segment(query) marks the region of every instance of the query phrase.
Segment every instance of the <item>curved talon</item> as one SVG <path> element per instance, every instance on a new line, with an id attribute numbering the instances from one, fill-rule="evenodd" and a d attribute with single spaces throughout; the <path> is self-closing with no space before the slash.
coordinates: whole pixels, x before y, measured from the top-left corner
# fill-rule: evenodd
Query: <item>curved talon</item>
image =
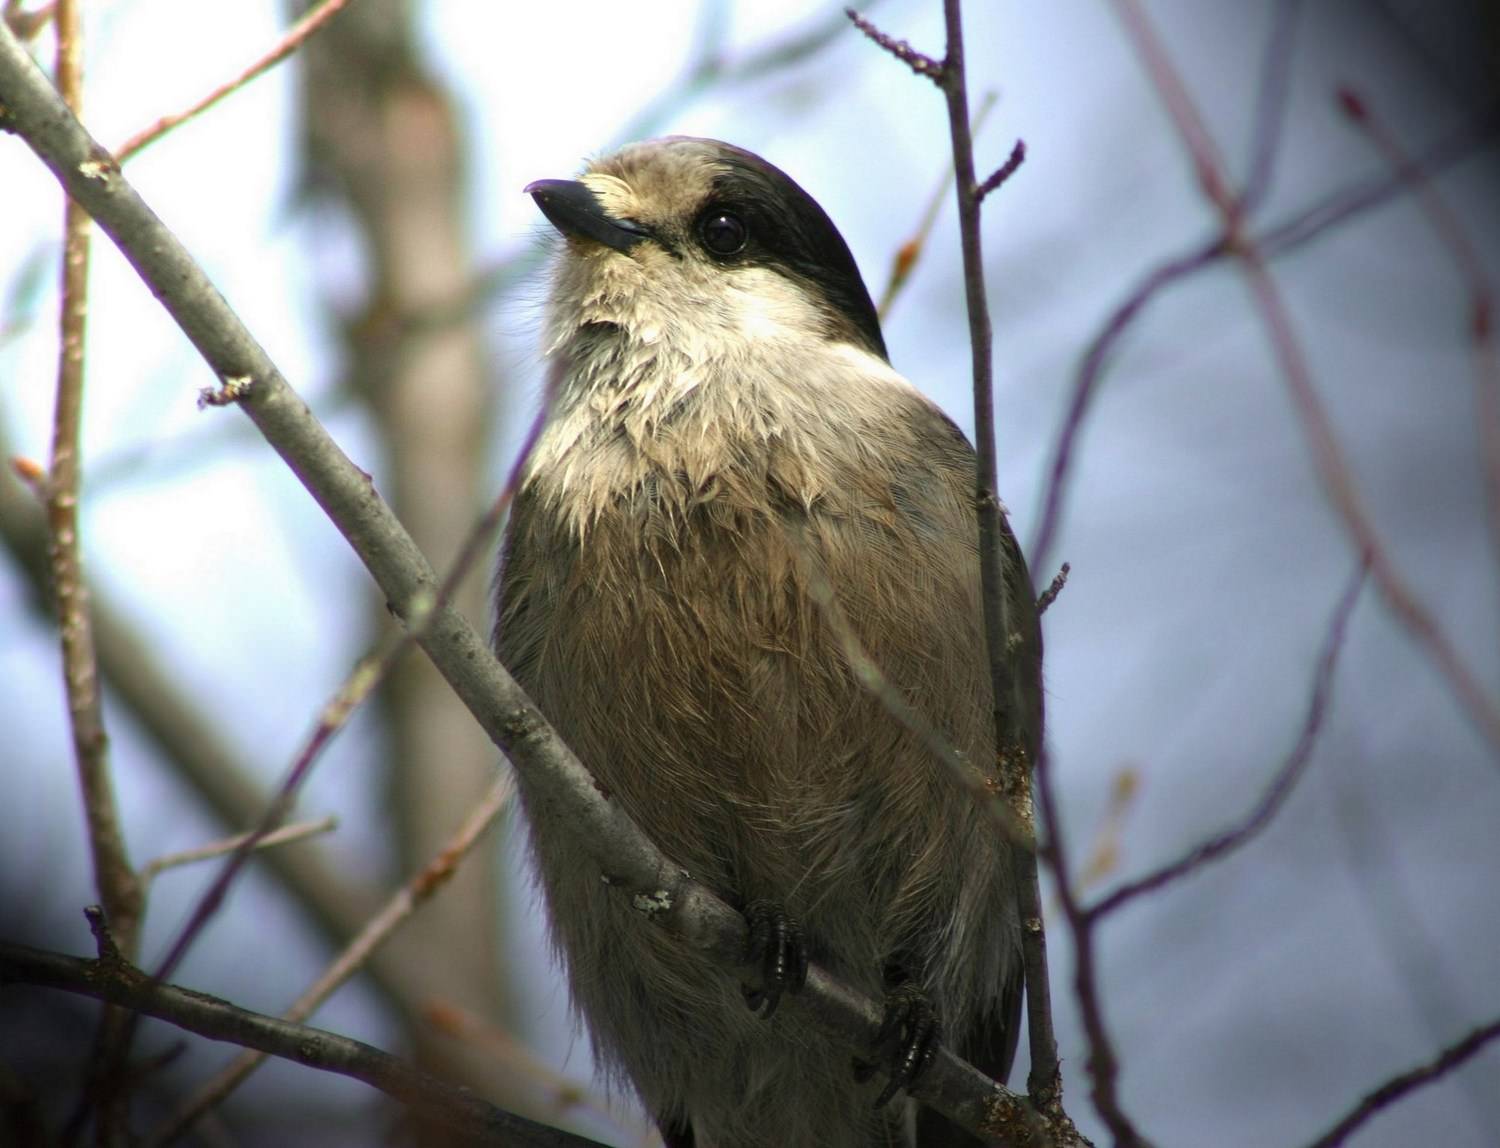
<path id="1" fill-rule="evenodd" d="M 746 1006 L 767 1020 L 777 1011 L 783 992 L 800 990 L 807 980 L 808 957 L 800 925 L 779 905 L 766 901 L 754 901 L 745 909 L 748 930 L 747 961 L 761 964 L 764 989 L 743 988 Z"/>
<path id="2" fill-rule="evenodd" d="M 856 1059 L 855 1064 L 855 1079 L 860 1082 L 868 1081 L 878 1069 L 883 1069 L 890 1075 L 886 1086 L 877 1097 L 873 1107 L 878 1110 L 890 1102 L 898 1092 L 916 1082 L 932 1062 L 941 1038 L 941 1027 L 934 1009 L 925 992 L 915 986 L 904 985 L 887 993 L 882 1023 L 875 1042 L 876 1059 L 874 1063 Z"/>

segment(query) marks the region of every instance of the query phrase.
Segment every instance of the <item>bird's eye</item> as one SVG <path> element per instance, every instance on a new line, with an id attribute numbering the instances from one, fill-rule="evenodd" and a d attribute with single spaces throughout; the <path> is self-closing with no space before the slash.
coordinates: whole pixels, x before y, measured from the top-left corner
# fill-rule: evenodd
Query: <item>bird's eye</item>
<path id="1" fill-rule="evenodd" d="M 723 210 L 711 210 L 702 217 L 698 227 L 700 238 L 709 252 L 719 256 L 730 256 L 742 251 L 748 241 L 748 229 L 739 216 Z"/>

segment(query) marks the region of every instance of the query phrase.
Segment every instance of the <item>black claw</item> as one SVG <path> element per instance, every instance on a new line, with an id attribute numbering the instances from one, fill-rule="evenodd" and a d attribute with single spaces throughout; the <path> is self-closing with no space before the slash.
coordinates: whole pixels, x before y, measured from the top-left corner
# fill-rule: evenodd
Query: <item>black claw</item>
<path id="1" fill-rule="evenodd" d="M 784 991 L 796 992 L 804 985 L 807 977 L 808 957 L 800 926 L 781 906 L 765 901 L 754 901 L 745 909 L 748 930 L 747 961 L 761 965 L 764 985 L 762 989 L 743 988 L 746 1006 L 767 1020 L 776 1012 Z"/>
<path id="2" fill-rule="evenodd" d="M 921 989 L 908 984 L 895 989 L 887 994 L 883 1019 L 875 1041 L 876 1059 L 872 1062 L 856 1058 L 854 1069 L 856 1082 L 866 1082 L 881 1070 L 888 1074 L 888 1082 L 874 1102 L 874 1108 L 878 1110 L 890 1102 L 898 1092 L 916 1082 L 931 1064 L 941 1040 L 941 1027 L 930 1001 Z"/>

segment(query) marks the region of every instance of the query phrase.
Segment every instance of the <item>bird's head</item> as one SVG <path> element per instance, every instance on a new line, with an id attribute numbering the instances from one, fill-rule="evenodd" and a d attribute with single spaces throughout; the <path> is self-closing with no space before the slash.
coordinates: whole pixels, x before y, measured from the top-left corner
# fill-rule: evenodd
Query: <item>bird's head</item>
<path id="1" fill-rule="evenodd" d="M 582 333 L 675 350 L 700 363 L 755 345 L 791 340 L 851 345 L 885 360 L 886 352 L 877 315 L 846 242 L 818 203 L 781 170 L 743 149 L 709 139 L 670 137 L 633 144 L 590 164 L 579 180 L 538 180 L 525 188 L 566 241 L 557 261 L 549 312 L 549 345 L 558 350 Z"/>

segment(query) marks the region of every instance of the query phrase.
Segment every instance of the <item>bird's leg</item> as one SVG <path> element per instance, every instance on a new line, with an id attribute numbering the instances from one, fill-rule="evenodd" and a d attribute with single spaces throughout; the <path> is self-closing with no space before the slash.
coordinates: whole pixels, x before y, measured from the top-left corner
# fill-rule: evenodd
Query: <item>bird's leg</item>
<path id="1" fill-rule="evenodd" d="M 743 991 L 747 1006 L 766 1020 L 774 1014 L 784 991 L 796 992 L 806 983 L 808 956 L 800 925 L 783 907 L 772 902 L 758 900 L 750 903 L 744 913 L 748 925 L 747 961 L 761 966 L 763 987 L 757 989 L 746 986 Z"/>
<path id="2" fill-rule="evenodd" d="M 888 972 L 887 984 L 902 978 L 887 991 L 882 1022 L 875 1041 L 873 1062 L 855 1058 L 854 1069 L 856 1080 L 863 1082 L 869 1079 L 879 1070 L 888 1074 L 888 1082 L 873 1104 L 876 1109 L 882 1108 L 901 1090 L 916 1082 L 930 1064 L 941 1041 L 941 1027 L 933 1007 L 925 991 L 899 973 Z"/>

